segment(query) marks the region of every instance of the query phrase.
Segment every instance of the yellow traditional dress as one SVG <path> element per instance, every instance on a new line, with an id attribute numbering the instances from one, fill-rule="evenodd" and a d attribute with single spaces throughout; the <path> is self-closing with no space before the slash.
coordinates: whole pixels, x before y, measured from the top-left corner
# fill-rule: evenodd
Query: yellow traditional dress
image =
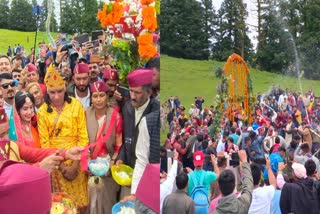
<path id="1" fill-rule="evenodd" d="M 40 140 L 40 144 L 41 148 L 62 148 L 69 149 L 75 146 L 84 146 L 88 145 L 88 137 L 85 114 L 84 110 L 80 101 L 72 97 L 72 102 L 70 103 L 65 102 L 65 104 L 60 114 L 55 109 L 50 113 L 47 112 L 48 105 L 46 103 L 41 106 L 37 112 L 38 120 L 38 125 Z M 55 192 L 64 192 L 70 195 L 75 201 L 78 207 L 88 206 L 87 179 L 87 175 L 79 168 L 79 174 L 73 181 L 69 181 L 64 178 L 60 170 L 56 170 L 51 173 L 52 182 Z M 66 161 L 65 165 L 71 165 L 73 161 Z"/>

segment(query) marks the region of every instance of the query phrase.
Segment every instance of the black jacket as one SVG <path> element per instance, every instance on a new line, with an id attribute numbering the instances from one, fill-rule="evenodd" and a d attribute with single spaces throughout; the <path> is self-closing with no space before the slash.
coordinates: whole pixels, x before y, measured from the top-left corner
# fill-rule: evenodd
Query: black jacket
<path id="1" fill-rule="evenodd" d="M 117 159 L 123 160 L 124 164 L 128 165 L 133 168 L 134 168 L 135 163 L 136 159 L 135 151 L 137 139 L 139 132 L 138 128 L 140 121 L 135 127 L 135 110 L 133 106 L 132 105 L 130 100 L 127 100 L 122 109 L 123 123 L 123 134 L 122 136 L 123 142 L 118 155 Z M 156 99 L 151 98 L 149 103 L 142 116 L 141 119 L 145 116 L 152 112 L 157 111 L 159 111 L 160 107 L 159 101 L 155 100 Z"/>
<path id="2" fill-rule="evenodd" d="M 308 178 L 306 179 L 302 179 L 297 181 L 293 183 L 287 183 L 284 185 L 281 193 L 280 202 L 281 213 L 283 213 L 288 214 L 286 213 L 303 214 L 307 213 L 310 214 L 314 214 L 318 213 L 318 198 L 316 188 L 314 188 L 313 184 L 314 180 Z"/>

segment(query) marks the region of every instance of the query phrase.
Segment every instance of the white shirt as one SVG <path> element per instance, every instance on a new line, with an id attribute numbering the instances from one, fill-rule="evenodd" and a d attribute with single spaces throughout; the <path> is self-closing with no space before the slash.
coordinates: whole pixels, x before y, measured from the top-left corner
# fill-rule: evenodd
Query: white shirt
<path id="1" fill-rule="evenodd" d="M 10 118 L 11 113 L 13 106 L 8 103 L 4 100 L 3 108 L 4 108 L 8 118 Z"/>
<path id="2" fill-rule="evenodd" d="M 173 192 L 173 190 L 175 183 L 175 179 L 177 175 L 177 170 L 178 164 L 177 160 L 174 160 L 172 167 L 167 175 L 167 177 L 165 181 L 160 184 L 160 214 L 162 214 L 162 212 L 163 202 L 166 197 L 167 196 Z"/>
<path id="3" fill-rule="evenodd" d="M 81 101 L 83 108 L 86 109 L 90 106 L 90 91 L 88 87 L 88 95 L 85 97 L 80 97 L 77 95 L 77 91 L 75 88 L 75 98 L 76 98 Z"/>
<path id="4" fill-rule="evenodd" d="M 150 101 L 149 97 L 148 99 L 145 104 L 144 104 L 140 107 L 139 108 L 135 108 L 135 125 L 137 125 L 139 121 L 143 114 L 143 113 L 147 107 Z"/>
<path id="5" fill-rule="evenodd" d="M 131 194 L 135 194 L 138 185 L 146 166 L 149 162 L 150 146 L 150 138 L 147 126 L 146 118 L 144 117 L 143 116 L 139 125 L 139 134 L 137 140 L 136 149 L 135 149 L 137 160 L 136 158 L 136 163 L 134 168 L 132 181 L 131 188 Z"/>
<path id="6" fill-rule="evenodd" d="M 270 214 L 270 210 L 271 202 L 275 192 L 275 187 L 271 185 L 269 186 L 259 187 L 253 190 L 252 199 L 252 200 L 248 213 L 251 214 Z"/>
<path id="7" fill-rule="evenodd" d="M 222 139 L 221 137 L 218 143 L 216 151 L 217 149 L 217 153 L 218 153 L 225 150 L 225 144 L 222 140 Z"/>

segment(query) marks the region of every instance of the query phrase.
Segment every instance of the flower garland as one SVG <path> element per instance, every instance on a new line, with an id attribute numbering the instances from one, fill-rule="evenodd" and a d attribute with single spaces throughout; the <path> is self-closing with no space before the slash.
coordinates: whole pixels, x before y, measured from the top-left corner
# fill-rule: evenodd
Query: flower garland
<path id="1" fill-rule="evenodd" d="M 117 24 L 120 20 L 121 16 L 122 18 L 123 10 L 124 6 L 121 4 L 122 0 L 116 0 L 112 3 L 106 4 L 104 4 L 102 10 L 98 11 L 97 16 L 97 17 L 101 24 L 101 27 L 104 28 L 108 26 Z"/>
<path id="2" fill-rule="evenodd" d="M 142 25 L 146 30 L 146 32 L 140 35 L 137 40 L 139 45 L 139 47 L 138 51 L 141 58 L 146 61 L 153 57 L 157 54 L 157 48 L 155 43 L 154 42 L 152 33 L 156 30 L 158 26 L 156 17 L 156 13 L 155 4 L 154 0 L 140 0 L 140 3 L 144 6 L 142 10 L 142 19 L 143 17 Z"/>
<path id="3" fill-rule="evenodd" d="M 157 54 L 157 49 L 155 45 L 153 43 L 153 35 L 149 33 L 147 33 L 140 35 L 138 38 L 139 49 L 138 49 L 140 57 L 143 59 L 149 59 L 153 57 Z"/>

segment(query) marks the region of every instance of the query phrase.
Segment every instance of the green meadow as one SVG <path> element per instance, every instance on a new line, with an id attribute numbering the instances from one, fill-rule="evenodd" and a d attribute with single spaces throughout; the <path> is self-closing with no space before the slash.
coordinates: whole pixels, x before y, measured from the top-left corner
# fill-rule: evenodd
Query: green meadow
<path id="1" fill-rule="evenodd" d="M 34 45 L 35 36 L 35 32 L 25 32 L 10 30 L 4 29 L 0 29 L 0 54 L 2 55 L 7 53 L 7 50 L 9 45 L 10 45 L 12 49 L 16 43 L 17 44 L 23 45 L 28 54 L 29 54 L 31 49 Z M 46 32 L 38 32 L 37 40 L 36 44 L 37 44 L 44 41 L 47 45 L 49 43 L 49 39 L 47 37 Z M 57 34 L 58 33 L 51 33 L 52 37 L 56 38 Z"/>

